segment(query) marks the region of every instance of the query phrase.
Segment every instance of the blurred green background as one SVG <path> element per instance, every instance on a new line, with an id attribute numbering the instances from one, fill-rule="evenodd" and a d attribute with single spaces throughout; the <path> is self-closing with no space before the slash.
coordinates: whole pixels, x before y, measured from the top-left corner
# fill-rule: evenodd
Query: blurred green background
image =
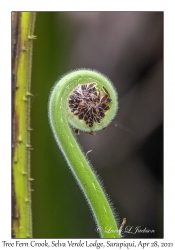
<path id="1" fill-rule="evenodd" d="M 126 238 L 163 238 L 163 12 L 38 12 L 36 18 L 35 34 L 37 39 L 34 43 L 32 73 L 32 92 L 35 96 L 32 98 L 31 139 L 33 150 L 31 154 L 31 174 L 34 179 L 32 196 L 33 238 L 99 238 L 92 215 L 82 194 L 54 140 L 49 124 L 47 107 L 49 95 L 52 87 L 59 77 L 71 70 L 84 67 L 99 70 L 110 78 L 118 90 L 120 106 L 118 114 L 110 126 L 105 130 L 99 132 L 94 136 L 82 132 L 78 139 L 84 151 L 93 150 L 88 156 L 103 181 L 106 191 L 110 196 L 114 206 L 119 214 L 121 221 L 126 216 L 128 226 L 144 228 L 155 230 L 155 233 L 124 234 Z"/>

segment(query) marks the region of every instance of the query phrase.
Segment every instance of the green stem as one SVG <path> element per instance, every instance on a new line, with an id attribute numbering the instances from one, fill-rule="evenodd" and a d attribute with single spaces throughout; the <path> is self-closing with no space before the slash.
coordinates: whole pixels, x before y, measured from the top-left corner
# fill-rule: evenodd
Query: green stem
<path id="1" fill-rule="evenodd" d="M 12 188 L 13 186 L 12 197 L 13 206 L 12 213 L 12 233 L 14 238 L 26 238 L 32 237 L 32 228 L 30 182 L 30 152 L 31 148 L 30 143 L 30 99 L 31 95 L 30 90 L 31 70 L 32 48 L 32 39 L 34 39 L 33 32 L 35 20 L 35 12 L 12 12 L 12 56 L 13 78 L 13 149 L 12 172 Z"/>
<path id="2" fill-rule="evenodd" d="M 94 217 L 99 232 L 102 238 L 119 238 L 120 236 L 113 211 L 102 187 L 90 164 L 80 148 L 75 138 L 69 125 L 69 123 L 73 125 L 76 128 L 86 131 L 92 132 L 106 127 L 115 116 L 118 106 L 116 93 L 112 85 L 108 79 L 101 74 L 91 70 L 77 70 L 66 75 L 56 83 L 51 93 L 49 103 L 49 118 L 51 127 L 55 138 L 76 180 L 84 194 Z M 104 87 L 106 88 L 112 100 L 109 111 L 106 112 L 104 118 L 99 124 L 95 123 L 92 127 L 87 126 L 83 120 L 80 120 L 76 117 L 72 115 L 68 105 L 68 98 L 76 86 L 94 82 L 100 91 Z"/>

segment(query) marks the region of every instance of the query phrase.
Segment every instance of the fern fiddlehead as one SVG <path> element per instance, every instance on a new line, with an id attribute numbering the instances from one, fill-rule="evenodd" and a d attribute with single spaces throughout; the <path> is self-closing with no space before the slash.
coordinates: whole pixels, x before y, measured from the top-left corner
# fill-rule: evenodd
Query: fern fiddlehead
<path id="1" fill-rule="evenodd" d="M 52 130 L 57 143 L 63 154 L 79 186 L 83 192 L 90 207 L 101 236 L 103 238 L 119 238 L 120 236 L 113 211 L 104 191 L 90 164 L 80 148 L 70 127 L 71 126 L 77 130 L 81 130 L 93 134 L 94 132 L 104 128 L 108 125 L 115 116 L 118 108 L 118 99 L 117 94 L 113 86 L 107 77 L 96 71 L 87 69 L 80 69 L 71 72 L 63 76 L 54 86 L 51 92 L 49 102 L 49 119 Z"/>

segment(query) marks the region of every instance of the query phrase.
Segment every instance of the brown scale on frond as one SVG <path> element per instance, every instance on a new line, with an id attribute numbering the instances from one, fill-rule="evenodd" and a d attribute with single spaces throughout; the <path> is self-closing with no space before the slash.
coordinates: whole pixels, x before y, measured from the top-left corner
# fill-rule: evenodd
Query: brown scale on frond
<path id="1" fill-rule="evenodd" d="M 88 84 L 81 85 L 79 84 L 73 91 L 69 96 L 69 107 L 72 113 L 77 116 L 80 120 L 84 120 L 84 121 L 89 127 L 93 127 L 94 123 L 100 123 L 103 118 L 105 117 L 105 113 L 110 109 L 109 104 L 112 101 L 108 92 L 105 87 L 102 87 L 102 90 L 97 89 L 96 84 L 97 83 L 86 83 Z"/>

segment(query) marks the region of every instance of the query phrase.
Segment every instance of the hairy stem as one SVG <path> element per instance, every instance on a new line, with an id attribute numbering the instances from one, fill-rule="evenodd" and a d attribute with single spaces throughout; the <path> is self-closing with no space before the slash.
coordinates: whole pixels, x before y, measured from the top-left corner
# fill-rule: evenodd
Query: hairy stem
<path id="1" fill-rule="evenodd" d="M 103 75 L 95 71 L 83 69 L 81 70 L 74 71 L 66 75 L 56 83 L 51 93 L 49 103 L 49 118 L 51 127 L 55 138 L 69 166 L 89 205 L 95 220 L 99 233 L 102 238 L 118 238 L 120 237 L 114 214 L 104 191 L 90 164 L 80 148 L 73 134 L 69 124 L 73 125 L 75 128 L 91 132 L 102 129 L 107 126 L 114 117 L 116 113 L 118 105 L 117 99 L 117 95 L 110 81 Z M 68 102 L 73 102 L 68 98 L 73 98 L 71 92 L 78 86 L 80 86 L 80 92 L 82 92 L 81 85 L 84 85 L 88 83 L 93 83 L 102 94 L 104 89 L 104 94 L 107 100 L 108 94 L 112 101 L 109 106 L 109 110 L 105 113 L 105 117 L 99 122 L 88 125 L 82 120 L 81 120 L 71 112 Z"/>
<path id="2" fill-rule="evenodd" d="M 30 184 L 31 179 L 30 176 L 30 152 L 31 148 L 30 143 L 30 99 L 31 95 L 30 90 L 31 70 L 32 50 L 32 40 L 35 38 L 33 34 L 35 19 L 35 12 L 12 12 L 12 67 L 13 73 L 12 78 L 13 94 L 12 92 L 13 104 L 13 110 L 12 114 L 13 122 L 13 129 L 12 172 L 12 236 L 16 238 L 28 238 L 32 237 L 32 226 Z"/>

